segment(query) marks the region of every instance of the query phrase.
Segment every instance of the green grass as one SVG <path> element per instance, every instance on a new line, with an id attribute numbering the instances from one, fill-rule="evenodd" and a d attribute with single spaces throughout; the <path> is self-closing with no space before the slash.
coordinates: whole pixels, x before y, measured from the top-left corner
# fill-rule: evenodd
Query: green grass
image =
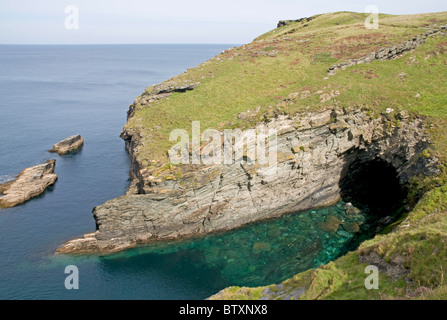
<path id="1" fill-rule="evenodd" d="M 307 27 L 296 30 L 296 23 L 271 31 L 250 44 L 229 50 L 175 78 L 170 82 L 197 81 L 201 83 L 195 90 L 184 93 L 176 93 L 148 108 L 142 107 L 126 126 L 141 131 L 147 140 L 146 146 L 139 151 L 139 160 L 158 160 L 166 164 L 167 150 L 175 143 L 169 142 L 169 132 L 178 128 L 190 131 L 191 121 L 201 121 L 202 128 L 247 128 L 262 120 L 269 109 L 278 108 L 285 113 L 296 114 L 309 107 L 315 110 L 331 105 L 355 108 L 360 105 L 369 107 L 377 113 L 389 107 L 399 110 L 405 109 L 434 118 L 436 122 L 440 119 L 446 119 L 446 77 L 433 77 L 445 71 L 446 54 L 435 55 L 446 48 L 444 38 L 430 39 L 425 45 L 401 59 L 356 66 L 324 81 L 328 67 L 336 62 L 359 57 L 381 47 L 399 43 L 425 31 L 419 28 L 403 26 L 403 21 L 409 21 L 398 16 L 383 16 L 381 21 L 386 24 L 378 30 L 367 30 L 362 25 L 365 15 L 353 13 L 336 13 L 318 16 L 309 22 Z M 339 90 L 341 94 L 327 103 L 320 103 L 319 91 Z M 258 116 L 249 121 L 238 119 L 237 114 L 259 107 Z M 308 90 L 312 93 L 306 98 L 284 103 L 289 94 Z M 415 15 L 413 25 L 425 25 L 428 18 Z M 433 15 L 440 21 L 447 21 L 447 13 Z M 273 57 L 261 53 L 274 50 L 279 52 Z M 406 74 L 403 81 L 398 77 L 404 70 Z M 159 125 L 161 129 L 153 130 Z M 418 93 L 421 97 L 415 98 Z"/>
<path id="2" fill-rule="evenodd" d="M 403 261 L 402 265 L 410 271 L 408 277 L 414 281 L 414 286 L 421 287 L 435 288 L 444 285 L 444 269 L 447 264 L 447 212 L 433 212 L 433 214 L 420 221 L 417 225 L 399 230 L 387 236 L 379 236 L 372 240 L 363 243 L 360 249 L 360 253 L 363 254 L 375 251 L 387 261 L 397 256 L 403 257 Z M 447 198 L 447 193 L 443 196 Z"/>
<path id="3" fill-rule="evenodd" d="M 312 269 L 296 275 L 282 283 L 283 286 L 282 291 L 289 292 L 303 287 L 306 289 L 300 300 L 372 300 L 391 299 L 404 294 L 406 286 L 405 280 L 390 281 L 389 277 L 385 274 L 379 272 L 379 290 L 367 290 L 364 283 L 366 278 L 365 269 L 367 265 L 358 263 L 358 256 L 354 253 L 349 253 L 343 257 L 322 267 L 316 269 Z M 253 288 L 254 289 L 246 288 L 241 292 L 240 287 L 231 287 L 220 293 L 218 297 L 219 300 L 231 300 L 240 298 L 256 300 L 254 292 L 261 292 L 267 287 Z"/>
<path id="4" fill-rule="evenodd" d="M 439 158 L 441 163 L 447 163 L 447 38 L 439 36 L 429 38 L 425 44 L 395 60 L 354 66 L 327 78 L 327 68 L 333 64 L 361 57 L 373 51 L 400 43 L 425 32 L 427 26 L 447 24 L 447 12 L 404 16 L 381 15 L 379 30 L 366 30 L 363 24 L 366 14 L 343 12 L 318 15 L 308 22 L 295 22 L 262 35 L 249 44 L 231 49 L 169 81 L 175 83 L 188 81 L 201 82 L 193 91 L 172 94 L 169 98 L 140 108 L 125 126 L 142 134 L 144 145 L 136 151 L 139 162 L 145 164 L 151 175 L 170 170 L 167 150 L 176 142 L 169 142 L 169 133 L 174 129 L 184 129 L 191 132 L 191 121 L 201 121 L 201 131 L 210 128 L 249 128 L 278 111 L 293 115 L 306 111 L 314 111 L 334 106 L 350 109 L 365 108 L 373 118 L 388 108 L 396 110 L 389 116 L 395 125 L 400 125 L 393 115 L 405 109 L 413 116 L 425 117 L 431 125 L 429 131 L 433 145 L 420 156 Z M 362 244 L 361 248 L 325 266 L 305 272 L 283 282 L 290 290 L 306 286 L 306 293 L 300 298 L 307 299 L 406 299 L 409 286 L 418 292 L 420 298 L 441 298 L 446 296 L 443 265 L 447 268 L 447 175 L 445 171 L 437 178 L 418 177 L 412 181 L 409 198 L 421 199 L 411 212 L 384 234 Z M 404 257 L 404 267 L 408 268 L 411 282 L 401 279 L 392 282 L 385 274 L 381 274 L 381 290 L 365 290 L 365 265 L 359 263 L 359 255 L 376 252 L 387 262 L 398 256 Z M 226 289 L 219 298 L 244 299 L 259 299 L 264 288 L 236 288 Z M 328 93 L 336 89 L 341 94 L 323 103 L 320 92 Z M 257 114 L 249 119 L 241 119 L 237 114 L 259 108 Z M 182 173 L 176 172 L 174 176 L 180 178 Z"/>
<path id="5" fill-rule="evenodd" d="M 333 57 L 331 53 L 323 52 L 322 53 L 318 53 L 314 56 L 314 60 L 320 63 L 334 63 L 338 61 L 338 59 Z"/>

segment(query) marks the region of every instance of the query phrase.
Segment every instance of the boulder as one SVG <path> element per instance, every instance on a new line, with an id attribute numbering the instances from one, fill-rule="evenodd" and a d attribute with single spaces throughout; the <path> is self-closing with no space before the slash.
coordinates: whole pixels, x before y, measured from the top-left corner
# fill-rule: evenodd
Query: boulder
<path id="1" fill-rule="evenodd" d="M 342 220 L 341 222 L 337 217 L 331 215 L 327 217 L 325 222 L 323 222 L 320 226 L 324 231 L 333 233 L 337 231 L 339 227 L 340 224 L 342 224 Z"/>
<path id="2" fill-rule="evenodd" d="M 357 223 L 344 223 L 343 226 L 344 230 L 345 230 L 350 233 L 356 233 L 361 232 L 360 227 Z"/>
<path id="3" fill-rule="evenodd" d="M 356 215 L 361 213 L 361 210 L 352 205 L 352 203 L 347 203 L 344 207 L 345 210 L 347 215 Z"/>
<path id="4" fill-rule="evenodd" d="M 84 139 L 79 135 L 75 135 L 67 138 L 61 141 L 54 145 L 52 149 L 49 150 L 49 152 L 56 152 L 61 155 L 64 155 L 74 151 L 77 151 L 84 143 Z"/>
<path id="5" fill-rule="evenodd" d="M 0 197 L 0 208 L 6 208 L 13 207 L 41 194 L 45 191 L 48 186 L 54 184 L 58 177 L 54 172 L 55 164 L 56 160 L 50 160 L 42 164 L 28 168 L 23 170 L 14 181 L 11 181 L 4 184 L 0 185 L 0 192 L 5 195 Z"/>

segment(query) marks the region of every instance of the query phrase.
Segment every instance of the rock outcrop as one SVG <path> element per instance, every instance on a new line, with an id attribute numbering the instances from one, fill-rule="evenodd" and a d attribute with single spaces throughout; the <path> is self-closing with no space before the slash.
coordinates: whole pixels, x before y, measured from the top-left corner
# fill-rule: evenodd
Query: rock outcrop
<path id="1" fill-rule="evenodd" d="M 105 254 L 114 252 L 152 241 L 188 238 L 234 229 L 250 223 L 312 208 L 329 205 L 339 201 L 341 192 L 340 180 L 346 176 L 350 166 L 356 161 L 366 162 L 379 159 L 391 165 L 395 170 L 401 185 L 406 185 L 412 177 L 420 174 L 429 175 L 437 173 L 436 159 L 419 156 L 430 143 L 422 118 L 411 120 L 407 117 L 398 123 L 390 120 L 390 114 L 372 118 L 363 110 L 350 111 L 330 109 L 323 112 L 304 114 L 291 118 L 283 114 L 266 124 L 267 129 L 275 129 L 277 133 L 277 164 L 275 168 L 258 164 L 200 165 L 185 165 L 181 167 L 183 177 L 177 180 L 166 180 L 159 183 L 153 183 L 141 175 L 139 162 L 133 151 L 138 146 L 139 136 L 137 132 L 124 132 L 126 144 L 132 160 L 132 177 L 138 181 L 138 194 L 130 194 L 107 202 L 93 210 L 97 231 L 66 243 L 58 253 L 80 253 L 95 252 Z"/>
<path id="2" fill-rule="evenodd" d="M 137 127 L 125 128 L 121 134 L 130 156 L 130 175 L 133 182 L 126 195 L 109 201 L 93 209 L 97 231 L 68 242 L 58 249 L 58 253 L 96 253 L 107 254 L 149 242 L 196 237 L 215 232 L 223 232 L 255 222 L 291 213 L 332 204 L 338 201 L 345 190 L 356 186 L 353 168 L 383 167 L 396 175 L 399 186 L 405 189 L 411 178 L 420 175 L 428 176 L 438 173 L 437 158 L 421 156 L 431 143 L 423 119 L 410 117 L 404 112 L 394 114 L 392 109 L 374 118 L 363 109 L 348 111 L 336 108 L 292 117 L 280 114 L 255 128 L 255 130 L 277 130 L 277 164 L 273 167 L 250 162 L 221 165 L 183 165 L 178 167 L 182 176 L 175 179 L 161 179 L 145 175 L 147 165 L 138 159 L 138 150 L 144 148 L 143 132 Z M 361 58 L 330 67 L 329 75 L 353 65 L 375 61 L 394 59 L 426 42 L 427 37 L 440 34 L 445 35 L 446 26 L 441 26 L 396 46 L 385 48 Z M 173 94 L 194 90 L 200 83 L 186 81 L 178 83 L 168 81 L 148 88 L 129 108 L 128 119 L 132 118 L 137 110 L 149 107 L 154 103 Z M 279 21 L 278 28 L 296 22 L 306 24 L 309 20 L 305 18 L 300 20 Z M 326 102 L 338 95 L 335 91 L 328 96 L 321 95 L 321 103 Z M 333 229 L 338 222 L 334 220 L 326 223 L 327 229 Z M 354 232 L 358 229 L 358 225 L 349 225 L 345 227 Z M 239 118 L 249 117 L 249 113 L 240 113 Z M 368 162 L 375 162 L 375 166 L 368 166 Z M 357 184 L 361 189 L 364 184 Z M 152 159 L 145 159 L 146 163 Z"/>
<path id="3" fill-rule="evenodd" d="M 56 160 L 50 160 L 45 163 L 25 169 L 21 172 L 15 180 L 0 185 L 0 193 L 5 195 L 0 197 L 0 207 L 5 208 L 13 207 L 41 194 L 51 185 L 54 184 L 58 177 L 54 172 Z"/>
<path id="4" fill-rule="evenodd" d="M 370 63 L 376 60 L 382 61 L 385 60 L 391 60 L 395 59 L 399 57 L 404 53 L 415 49 L 421 45 L 425 43 L 427 38 L 438 34 L 447 35 L 446 28 L 447 30 L 447 26 L 441 26 L 436 29 L 430 30 L 421 35 L 397 45 L 387 48 L 383 48 L 376 52 L 373 52 L 363 57 L 356 59 L 352 59 L 346 62 L 331 66 L 328 71 L 328 76 L 334 76 L 337 70 L 343 70 L 349 67 L 359 64 L 365 64 Z"/>
<path id="5" fill-rule="evenodd" d="M 84 139 L 79 135 L 75 135 L 67 138 L 55 144 L 52 149 L 49 150 L 49 152 L 54 152 L 63 155 L 79 150 L 79 148 L 83 146 L 84 142 Z"/>
<path id="6" fill-rule="evenodd" d="M 156 101 L 168 98 L 172 93 L 179 92 L 185 92 L 193 90 L 201 83 L 197 82 L 192 82 L 176 83 L 165 82 L 146 88 L 145 92 L 141 96 L 136 99 L 132 105 L 131 104 L 127 113 L 127 118 L 130 119 L 141 106 L 149 105 Z"/>
<path id="7" fill-rule="evenodd" d="M 292 23 L 298 23 L 302 22 L 303 23 L 309 22 L 314 18 L 310 17 L 305 17 L 303 18 L 302 18 L 294 20 L 280 20 L 277 25 L 277 28 L 280 28 L 288 25 Z"/>

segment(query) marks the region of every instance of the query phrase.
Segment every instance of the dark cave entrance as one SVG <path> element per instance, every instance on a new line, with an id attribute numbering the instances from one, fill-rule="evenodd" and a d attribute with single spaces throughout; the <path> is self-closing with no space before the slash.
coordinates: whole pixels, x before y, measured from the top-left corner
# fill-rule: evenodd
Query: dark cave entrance
<path id="1" fill-rule="evenodd" d="M 362 209 L 366 209 L 377 216 L 390 216 L 394 212 L 403 206 L 404 201 L 406 197 L 406 192 L 399 181 L 398 174 L 395 168 L 384 160 L 378 159 L 366 161 L 356 160 L 346 167 L 339 184 L 343 201 L 350 202 L 355 206 Z"/>

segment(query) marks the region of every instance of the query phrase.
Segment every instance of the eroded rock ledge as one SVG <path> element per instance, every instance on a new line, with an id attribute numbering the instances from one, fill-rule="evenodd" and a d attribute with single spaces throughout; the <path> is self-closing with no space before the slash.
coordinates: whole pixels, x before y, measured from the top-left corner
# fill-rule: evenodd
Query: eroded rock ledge
<path id="1" fill-rule="evenodd" d="M 28 200 L 41 194 L 51 185 L 54 184 L 58 177 L 54 172 L 56 160 L 48 160 L 46 163 L 31 167 L 23 170 L 14 181 L 7 182 L 3 184 L 0 184 L 0 193 L 5 195 L 0 197 L 0 208 L 9 208 L 23 203 Z"/>
<path id="2" fill-rule="evenodd" d="M 136 99 L 132 105 L 131 104 L 127 113 L 128 119 L 134 116 L 135 112 L 142 106 L 146 106 L 151 104 L 156 101 L 164 99 L 168 97 L 173 93 L 178 92 L 185 92 L 190 91 L 196 88 L 201 83 L 197 82 L 173 83 L 167 81 L 147 88 L 141 96 Z"/>
<path id="3" fill-rule="evenodd" d="M 436 159 L 419 156 L 430 144 L 423 119 L 412 119 L 404 112 L 394 115 L 399 121 L 390 118 L 389 114 L 372 118 L 364 111 L 327 110 L 322 112 L 305 114 L 296 117 L 280 116 L 267 124 L 267 128 L 275 128 L 278 133 L 278 165 L 274 175 L 267 166 L 240 164 L 204 166 L 182 166 L 183 177 L 177 181 L 167 180 L 155 185 L 141 177 L 137 160 L 133 151 L 139 142 L 138 133 L 126 133 L 126 144 L 134 163 L 131 168 L 133 177 L 140 185 L 137 189 L 146 194 L 129 194 L 106 202 L 93 210 L 97 231 L 66 243 L 57 253 L 95 253 L 108 254 L 148 242 L 202 236 L 210 233 L 227 231 L 253 222 L 276 217 L 289 213 L 332 204 L 340 199 L 340 182 L 354 162 L 378 160 L 386 162 L 396 170 L 400 185 L 406 185 L 412 177 L 420 174 L 429 175 L 437 173 Z"/>

